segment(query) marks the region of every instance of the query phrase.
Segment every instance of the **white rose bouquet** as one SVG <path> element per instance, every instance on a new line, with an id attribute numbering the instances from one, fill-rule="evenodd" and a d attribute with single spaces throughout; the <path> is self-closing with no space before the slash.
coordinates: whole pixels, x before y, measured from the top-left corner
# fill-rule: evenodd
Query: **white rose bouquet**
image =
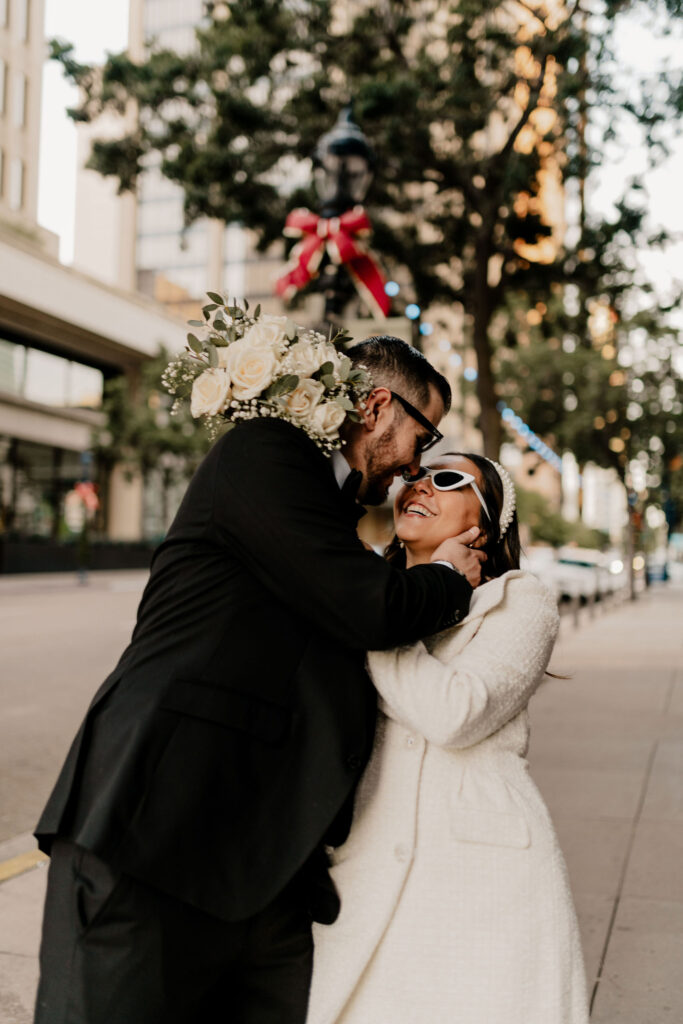
<path id="1" fill-rule="evenodd" d="M 342 446 L 339 430 L 346 417 L 359 419 L 355 406 L 366 398 L 373 385 L 368 372 L 364 367 L 354 367 L 340 347 L 349 337 L 342 331 L 328 341 L 318 332 L 299 326 L 284 316 L 261 315 L 260 305 L 250 316 L 248 302 L 227 304 L 218 293 L 208 292 L 210 302 L 203 307 L 204 321 L 189 321 L 189 325 L 202 331 L 188 334 L 186 351 L 167 366 L 162 376 L 162 384 L 175 398 L 173 412 L 189 397 L 192 417 L 203 418 L 212 437 L 246 419 L 269 417 L 285 419 L 303 429 L 326 455 Z"/>

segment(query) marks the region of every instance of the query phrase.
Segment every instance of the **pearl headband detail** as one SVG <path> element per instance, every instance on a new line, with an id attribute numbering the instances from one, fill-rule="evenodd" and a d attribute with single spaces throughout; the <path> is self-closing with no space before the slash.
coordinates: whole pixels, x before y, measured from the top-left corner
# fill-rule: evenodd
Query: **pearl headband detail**
<path id="1" fill-rule="evenodd" d="M 499 522 L 500 539 L 502 539 L 512 521 L 516 507 L 516 493 L 512 479 L 507 471 L 498 462 L 487 458 L 487 461 L 494 467 L 498 474 L 503 487 L 503 503 L 500 515 Z"/>

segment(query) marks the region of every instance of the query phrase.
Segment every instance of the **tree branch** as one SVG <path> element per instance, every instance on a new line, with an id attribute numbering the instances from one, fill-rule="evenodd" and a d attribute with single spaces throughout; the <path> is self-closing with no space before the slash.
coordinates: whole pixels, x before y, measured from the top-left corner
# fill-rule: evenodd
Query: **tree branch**
<path id="1" fill-rule="evenodd" d="M 513 129 L 504 146 L 498 153 L 491 157 L 489 162 L 497 161 L 509 155 L 521 131 L 528 122 L 532 112 L 536 109 L 537 104 L 542 88 L 547 64 L 548 54 L 546 50 L 542 59 L 541 70 L 536 83 L 530 92 L 529 100 L 517 123 Z"/>

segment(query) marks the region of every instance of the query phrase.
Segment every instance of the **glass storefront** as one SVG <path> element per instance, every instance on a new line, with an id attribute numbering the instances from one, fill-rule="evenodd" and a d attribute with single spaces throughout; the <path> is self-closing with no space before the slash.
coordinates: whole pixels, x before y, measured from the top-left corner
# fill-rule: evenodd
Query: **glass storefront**
<path id="1" fill-rule="evenodd" d="M 90 474 L 89 454 L 53 446 L 48 435 L 41 444 L 8 434 L 0 434 L 0 535 L 48 538 L 55 540 L 69 539 L 70 533 L 64 517 L 64 498 L 76 483 Z M 0 337 L 0 401 L 3 393 L 55 409 L 98 409 L 102 407 L 104 376 L 100 370 L 65 357 L 50 353 L 21 342 Z"/>
<path id="2" fill-rule="evenodd" d="M 83 479 L 86 468 L 83 461 L 89 455 L 0 435 L 0 532 L 16 536 L 50 538 L 56 540 L 68 539 L 71 535 L 64 518 L 64 498 L 77 482 Z"/>

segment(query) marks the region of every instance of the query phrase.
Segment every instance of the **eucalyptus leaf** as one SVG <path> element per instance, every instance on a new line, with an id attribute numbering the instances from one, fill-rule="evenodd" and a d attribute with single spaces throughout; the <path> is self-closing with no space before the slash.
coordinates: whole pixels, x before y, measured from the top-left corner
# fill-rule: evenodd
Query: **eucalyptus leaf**
<path id="1" fill-rule="evenodd" d="M 229 343 L 222 335 L 210 335 L 209 341 L 213 344 L 218 347 L 227 347 Z"/>
<path id="2" fill-rule="evenodd" d="M 195 335 L 191 333 L 187 333 L 187 341 L 190 348 L 197 354 L 201 353 L 203 349 L 203 345 Z"/>
<path id="3" fill-rule="evenodd" d="M 348 397 L 340 395 L 334 398 L 335 403 L 345 410 L 350 412 L 354 410 L 354 404 Z"/>
<path id="4" fill-rule="evenodd" d="M 218 331 L 225 331 L 229 328 L 225 321 L 217 317 L 213 321 L 213 328 Z"/>
<path id="5" fill-rule="evenodd" d="M 326 389 L 333 389 L 337 383 L 333 375 L 326 374 L 320 377 L 320 380 L 323 384 Z"/>
<path id="6" fill-rule="evenodd" d="M 261 306 L 259 302 L 256 307 L 254 313 L 254 319 L 257 320 L 259 319 L 261 312 Z"/>
<path id="7" fill-rule="evenodd" d="M 279 378 L 272 383 L 265 393 L 265 398 L 274 398 L 281 397 L 290 393 L 295 390 L 299 383 L 299 376 L 291 374 Z"/>
<path id="8" fill-rule="evenodd" d="M 217 304 L 222 306 L 225 304 L 224 299 L 220 294 L 216 292 L 208 291 L 206 294 L 211 300 Z"/>
<path id="9" fill-rule="evenodd" d="M 342 381 L 346 381 L 348 378 L 351 371 L 352 365 L 351 360 L 346 356 L 342 356 L 340 362 L 340 367 L 339 374 Z"/>
<path id="10" fill-rule="evenodd" d="M 209 320 L 210 313 L 214 310 L 218 308 L 218 305 L 214 303 L 208 304 L 202 307 L 202 309 L 205 319 Z"/>
<path id="11" fill-rule="evenodd" d="M 235 342 L 237 339 L 237 332 L 235 326 L 232 324 L 228 330 L 228 335 L 230 342 Z"/>
<path id="12" fill-rule="evenodd" d="M 245 312 L 248 312 L 249 308 L 249 303 L 247 299 L 245 297 L 244 302 L 244 308 Z"/>
<path id="13" fill-rule="evenodd" d="M 334 365 L 330 360 L 321 365 L 318 372 L 321 380 L 325 376 L 329 375 L 333 375 L 334 371 Z"/>
<path id="14" fill-rule="evenodd" d="M 207 347 L 209 358 L 209 364 L 212 369 L 218 367 L 218 354 L 217 350 L 215 346 L 207 342 Z"/>
<path id="15" fill-rule="evenodd" d="M 193 320 L 189 320 L 188 325 L 196 327 L 204 327 L 206 326 L 204 321 Z"/>

